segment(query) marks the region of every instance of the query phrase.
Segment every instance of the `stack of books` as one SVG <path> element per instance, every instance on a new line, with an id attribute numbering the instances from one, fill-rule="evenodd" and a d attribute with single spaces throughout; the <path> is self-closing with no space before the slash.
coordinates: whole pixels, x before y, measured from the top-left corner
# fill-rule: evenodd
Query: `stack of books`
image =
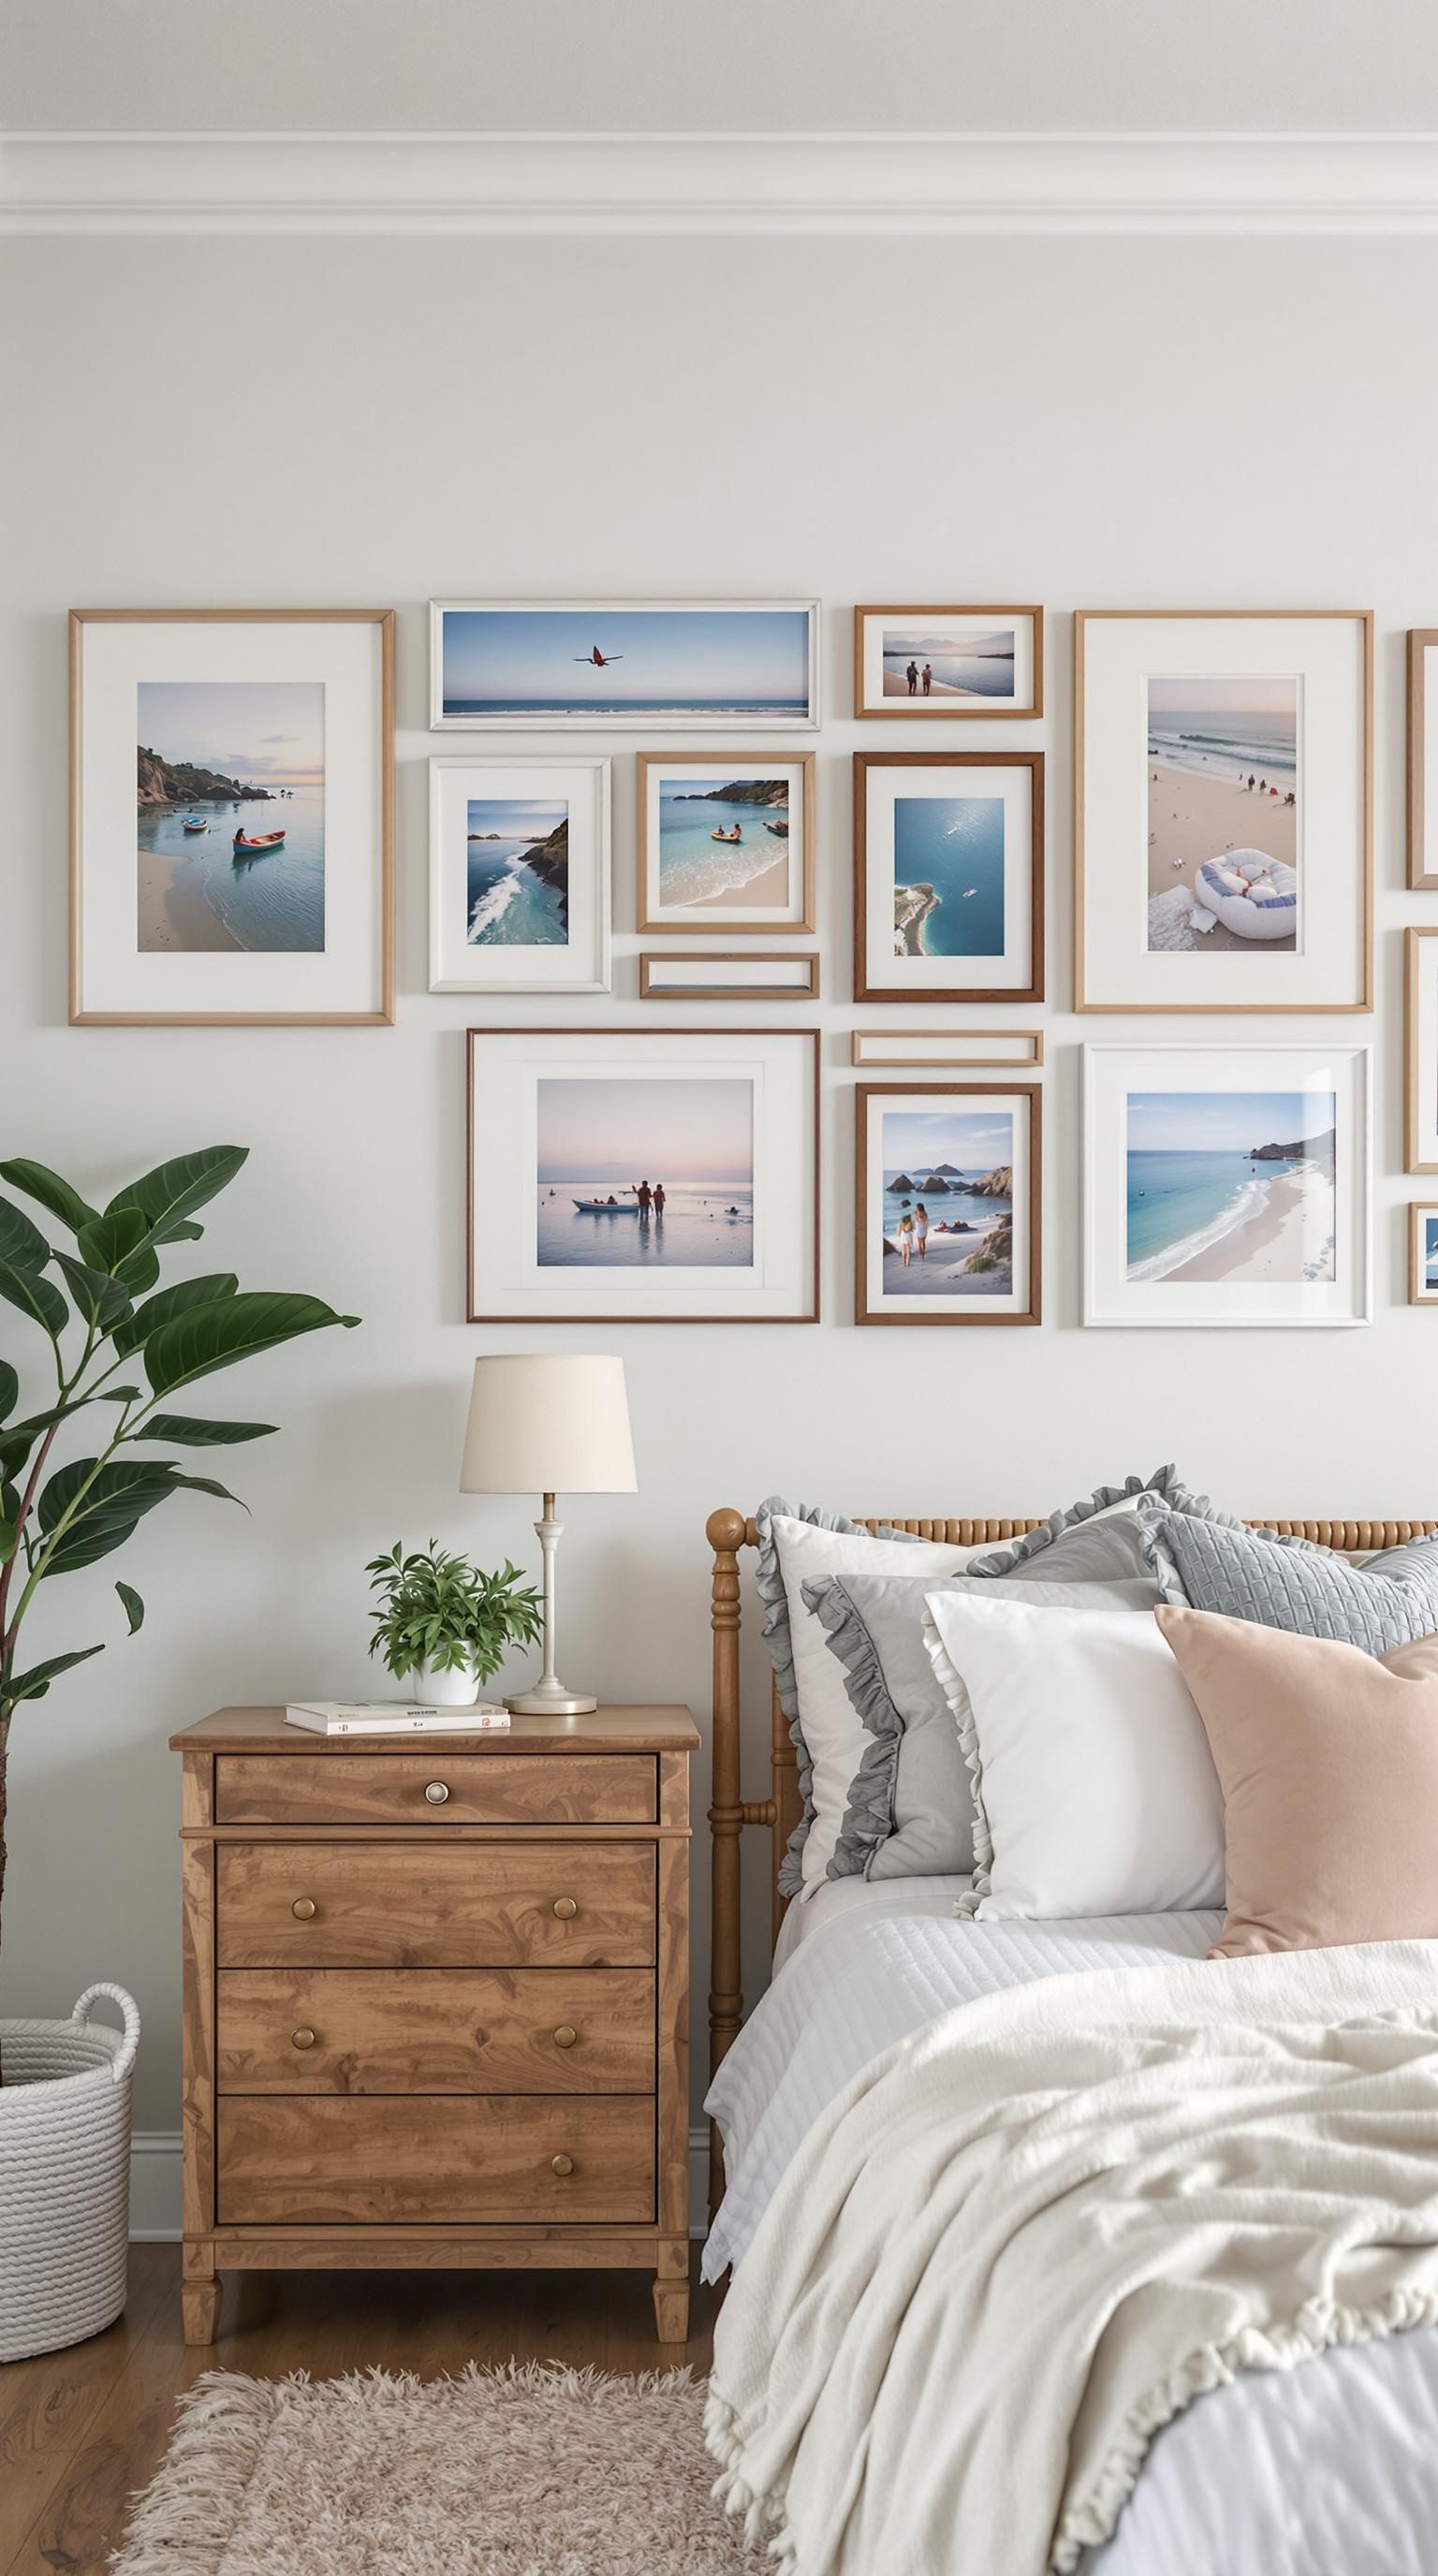
<path id="1" fill-rule="evenodd" d="M 419 1703 L 322 1701 L 288 1704 L 284 1715 L 289 1723 L 324 1736 L 377 1735 L 405 1733 L 437 1733 L 466 1734 L 510 1727 L 510 1713 L 502 1706 L 480 1703 L 462 1708 L 447 1708 Z"/>

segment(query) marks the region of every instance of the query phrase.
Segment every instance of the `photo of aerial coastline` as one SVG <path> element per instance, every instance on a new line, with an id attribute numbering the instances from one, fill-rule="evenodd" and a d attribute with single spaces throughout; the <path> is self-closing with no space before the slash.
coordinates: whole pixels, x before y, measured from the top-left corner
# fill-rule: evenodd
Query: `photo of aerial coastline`
<path id="1" fill-rule="evenodd" d="M 314 953 L 325 948 L 324 683 L 318 682 L 141 681 L 137 689 L 138 876 L 137 881 L 137 948 L 142 954 L 220 952 Z"/>
<path id="2" fill-rule="evenodd" d="M 537 1261 L 540 1267 L 580 1266 L 673 1271 L 682 1268 L 751 1268 L 754 1256 L 753 1171 L 753 1084 L 749 1078 L 665 1077 L 630 1079 L 546 1077 L 537 1082 Z"/>
<path id="3" fill-rule="evenodd" d="M 1148 949 L 1214 954 L 1295 952 L 1299 945 L 1300 680 L 1297 675 L 1233 674 L 1150 677 L 1147 684 Z"/>
<path id="4" fill-rule="evenodd" d="M 1003 957 L 1005 946 L 1004 862 L 1005 850 L 1005 806 L 1002 796 L 896 796 L 893 810 L 894 892 L 894 952 L 896 956 Z"/>
<path id="5" fill-rule="evenodd" d="M 884 629 L 882 635 L 883 697 L 935 702 L 1012 701 L 1015 690 L 1015 639 L 1013 629 L 968 629 L 953 625 L 938 624 L 914 629 Z"/>
<path id="6" fill-rule="evenodd" d="M 943 1107 L 922 1111 L 882 1110 L 881 1161 L 884 1192 L 879 1217 L 883 1240 L 882 1297 L 1009 1296 L 1013 1293 L 1013 1121 L 1011 1113 Z"/>
<path id="7" fill-rule="evenodd" d="M 540 719 L 555 722 L 658 719 L 668 716 L 807 722 L 811 716 L 809 615 L 801 609 L 631 609 L 598 607 L 573 609 L 446 608 L 442 610 L 442 710 L 446 720 Z"/>
<path id="8" fill-rule="evenodd" d="M 1132 1282 L 1282 1283 L 1335 1281 L 1336 1096 L 1330 1089 L 1294 1092 L 1134 1092 L 1127 1099 L 1127 1276 Z"/>
<path id="9" fill-rule="evenodd" d="M 708 778 L 693 771 L 658 780 L 658 890 L 664 909 L 703 905 L 711 909 L 791 909 L 788 778 L 734 779 L 721 769 Z"/>
<path id="10" fill-rule="evenodd" d="M 466 941 L 471 946 L 565 946 L 568 940 L 568 805 L 563 799 L 485 798 L 467 800 L 467 836 Z"/>

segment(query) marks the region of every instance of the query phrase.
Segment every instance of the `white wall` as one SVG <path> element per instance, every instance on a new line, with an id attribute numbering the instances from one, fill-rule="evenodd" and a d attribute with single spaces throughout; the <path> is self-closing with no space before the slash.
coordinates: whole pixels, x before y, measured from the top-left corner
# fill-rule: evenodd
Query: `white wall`
<path id="1" fill-rule="evenodd" d="M 177 2122 L 177 1767 L 167 1733 L 216 1703 L 363 1684 L 364 1558 L 397 1535 L 533 1556 L 524 1505 L 454 1491 L 471 1356 L 543 1338 L 463 1323 L 463 1026 L 496 1012 L 425 991 L 425 609 L 429 594 L 823 594 L 829 674 L 820 767 L 825 1059 L 824 1324 L 818 1328 L 566 1329 L 555 1344 L 623 1349 L 630 1367 L 642 1493 L 569 1505 L 567 1666 L 613 1696 L 686 1697 L 707 1717 L 707 1511 L 769 1491 L 891 1512 L 1044 1510 L 1107 1477 L 1176 1457 L 1185 1476 L 1251 1512 L 1433 1512 L 1434 1318 L 1403 1307 L 1403 1208 L 1428 1185 L 1401 1178 L 1400 924 L 1429 916 L 1402 884 L 1402 629 L 1438 614 L 1438 526 L 1431 506 L 1436 246 L 1327 242 L 17 242 L 7 262 L 9 592 L 0 677 L 7 796 L 0 940 L 0 1141 L 105 1192 L 168 1151 L 236 1139 L 254 1150 L 197 1256 L 258 1285 L 307 1287 L 364 1316 L 364 1328 L 273 1355 L 214 1392 L 284 1433 L 230 1461 L 254 1518 L 187 1496 L 147 1523 L 125 1558 L 50 1586 L 34 1648 L 111 1639 L 109 1651 L 16 1723 L 3 2008 L 63 2011 L 92 1977 L 130 1983 L 147 2015 L 137 2120 L 159 2130 Z M 1069 1018 L 1069 676 L 1073 605 L 1373 604 L 1379 623 L 1379 1320 L 1367 1333 L 1080 1333 L 1077 1324 L 1077 1043 L 1160 1027 Z M 1052 631 L 1046 727 L 993 731 L 1049 750 L 1051 901 L 1045 1323 L 1042 1331 L 874 1333 L 851 1329 L 850 1031 L 849 975 L 848 610 L 856 598 L 1042 598 Z M 400 608 L 400 1022 L 393 1031 L 70 1030 L 65 1024 L 65 626 L 70 604 L 394 603 Z M 534 1022 L 646 1020 L 634 1003 L 632 746 L 616 741 L 618 991 L 612 1003 L 530 1005 Z M 121 1643 L 116 1570 L 149 1601 L 141 1637 Z M 1364 1035 L 1367 1023 L 1257 1023 L 1255 1035 Z M 755 1690 L 749 1795 L 764 1794 L 765 1706 Z M 756 1976 L 764 1917 L 760 1847 L 749 1853 Z"/>

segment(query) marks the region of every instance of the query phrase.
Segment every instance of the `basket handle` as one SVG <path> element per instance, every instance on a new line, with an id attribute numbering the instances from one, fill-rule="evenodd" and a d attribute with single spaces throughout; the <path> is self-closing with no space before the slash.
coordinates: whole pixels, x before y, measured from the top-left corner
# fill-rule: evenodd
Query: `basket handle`
<path id="1" fill-rule="evenodd" d="M 112 2079 L 117 2085 L 128 2074 L 134 2062 L 141 2033 L 141 2018 L 135 2002 L 125 1989 L 110 1983 L 96 1983 L 86 1990 L 74 2006 L 71 2018 L 75 2023 L 84 2023 L 89 2019 L 91 2007 L 98 1998 L 108 1998 L 120 2007 L 124 2022 L 123 2040 L 111 2066 Z"/>

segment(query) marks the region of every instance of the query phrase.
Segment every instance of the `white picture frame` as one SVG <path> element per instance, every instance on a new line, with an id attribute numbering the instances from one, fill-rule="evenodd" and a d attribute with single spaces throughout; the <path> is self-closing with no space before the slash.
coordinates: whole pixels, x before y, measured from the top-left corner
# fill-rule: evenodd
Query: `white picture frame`
<path id="1" fill-rule="evenodd" d="M 430 991 L 506 994 L 598 994 L 612 990 L 611 763 L 607 757 L 537 753 L 532 757 L 436 757 L 429 760 L 430 905 Z M 555 859 L 540 847 L 558 829 L 553 818 L 562 806 L 566 841 L 563 895 L 554 881 Z M 488 909 L 490 936 L 473 936 L 476 914 Z M 536 845 L 526 854 L 525 833 L 532 827 Z M 514 935 L 500 938 L 508 923 Z"/>
<path id="2" fill-rule="evenodd" d="M 1372 1049 L 1366 1045 L 1231 1044 L 1090 1045 L 1083 1048 L 1083 1322 L 1093 1327 L 1355 1327 L 1372 1321 Z M 1278 1148 L 1310 1144 L 1314 1153 L 1283 1155 Z"/>
<path id="3" fill-rule="evenodd" d="M 816 600 L 550 600 L 438 599 L 430 603 L 430 727 L 435 731 L 728 732 L 817 730 L 820 720 L 820 602 Z M 572 675 L 582 667 L 593 675 L 581 684 Z"/>

